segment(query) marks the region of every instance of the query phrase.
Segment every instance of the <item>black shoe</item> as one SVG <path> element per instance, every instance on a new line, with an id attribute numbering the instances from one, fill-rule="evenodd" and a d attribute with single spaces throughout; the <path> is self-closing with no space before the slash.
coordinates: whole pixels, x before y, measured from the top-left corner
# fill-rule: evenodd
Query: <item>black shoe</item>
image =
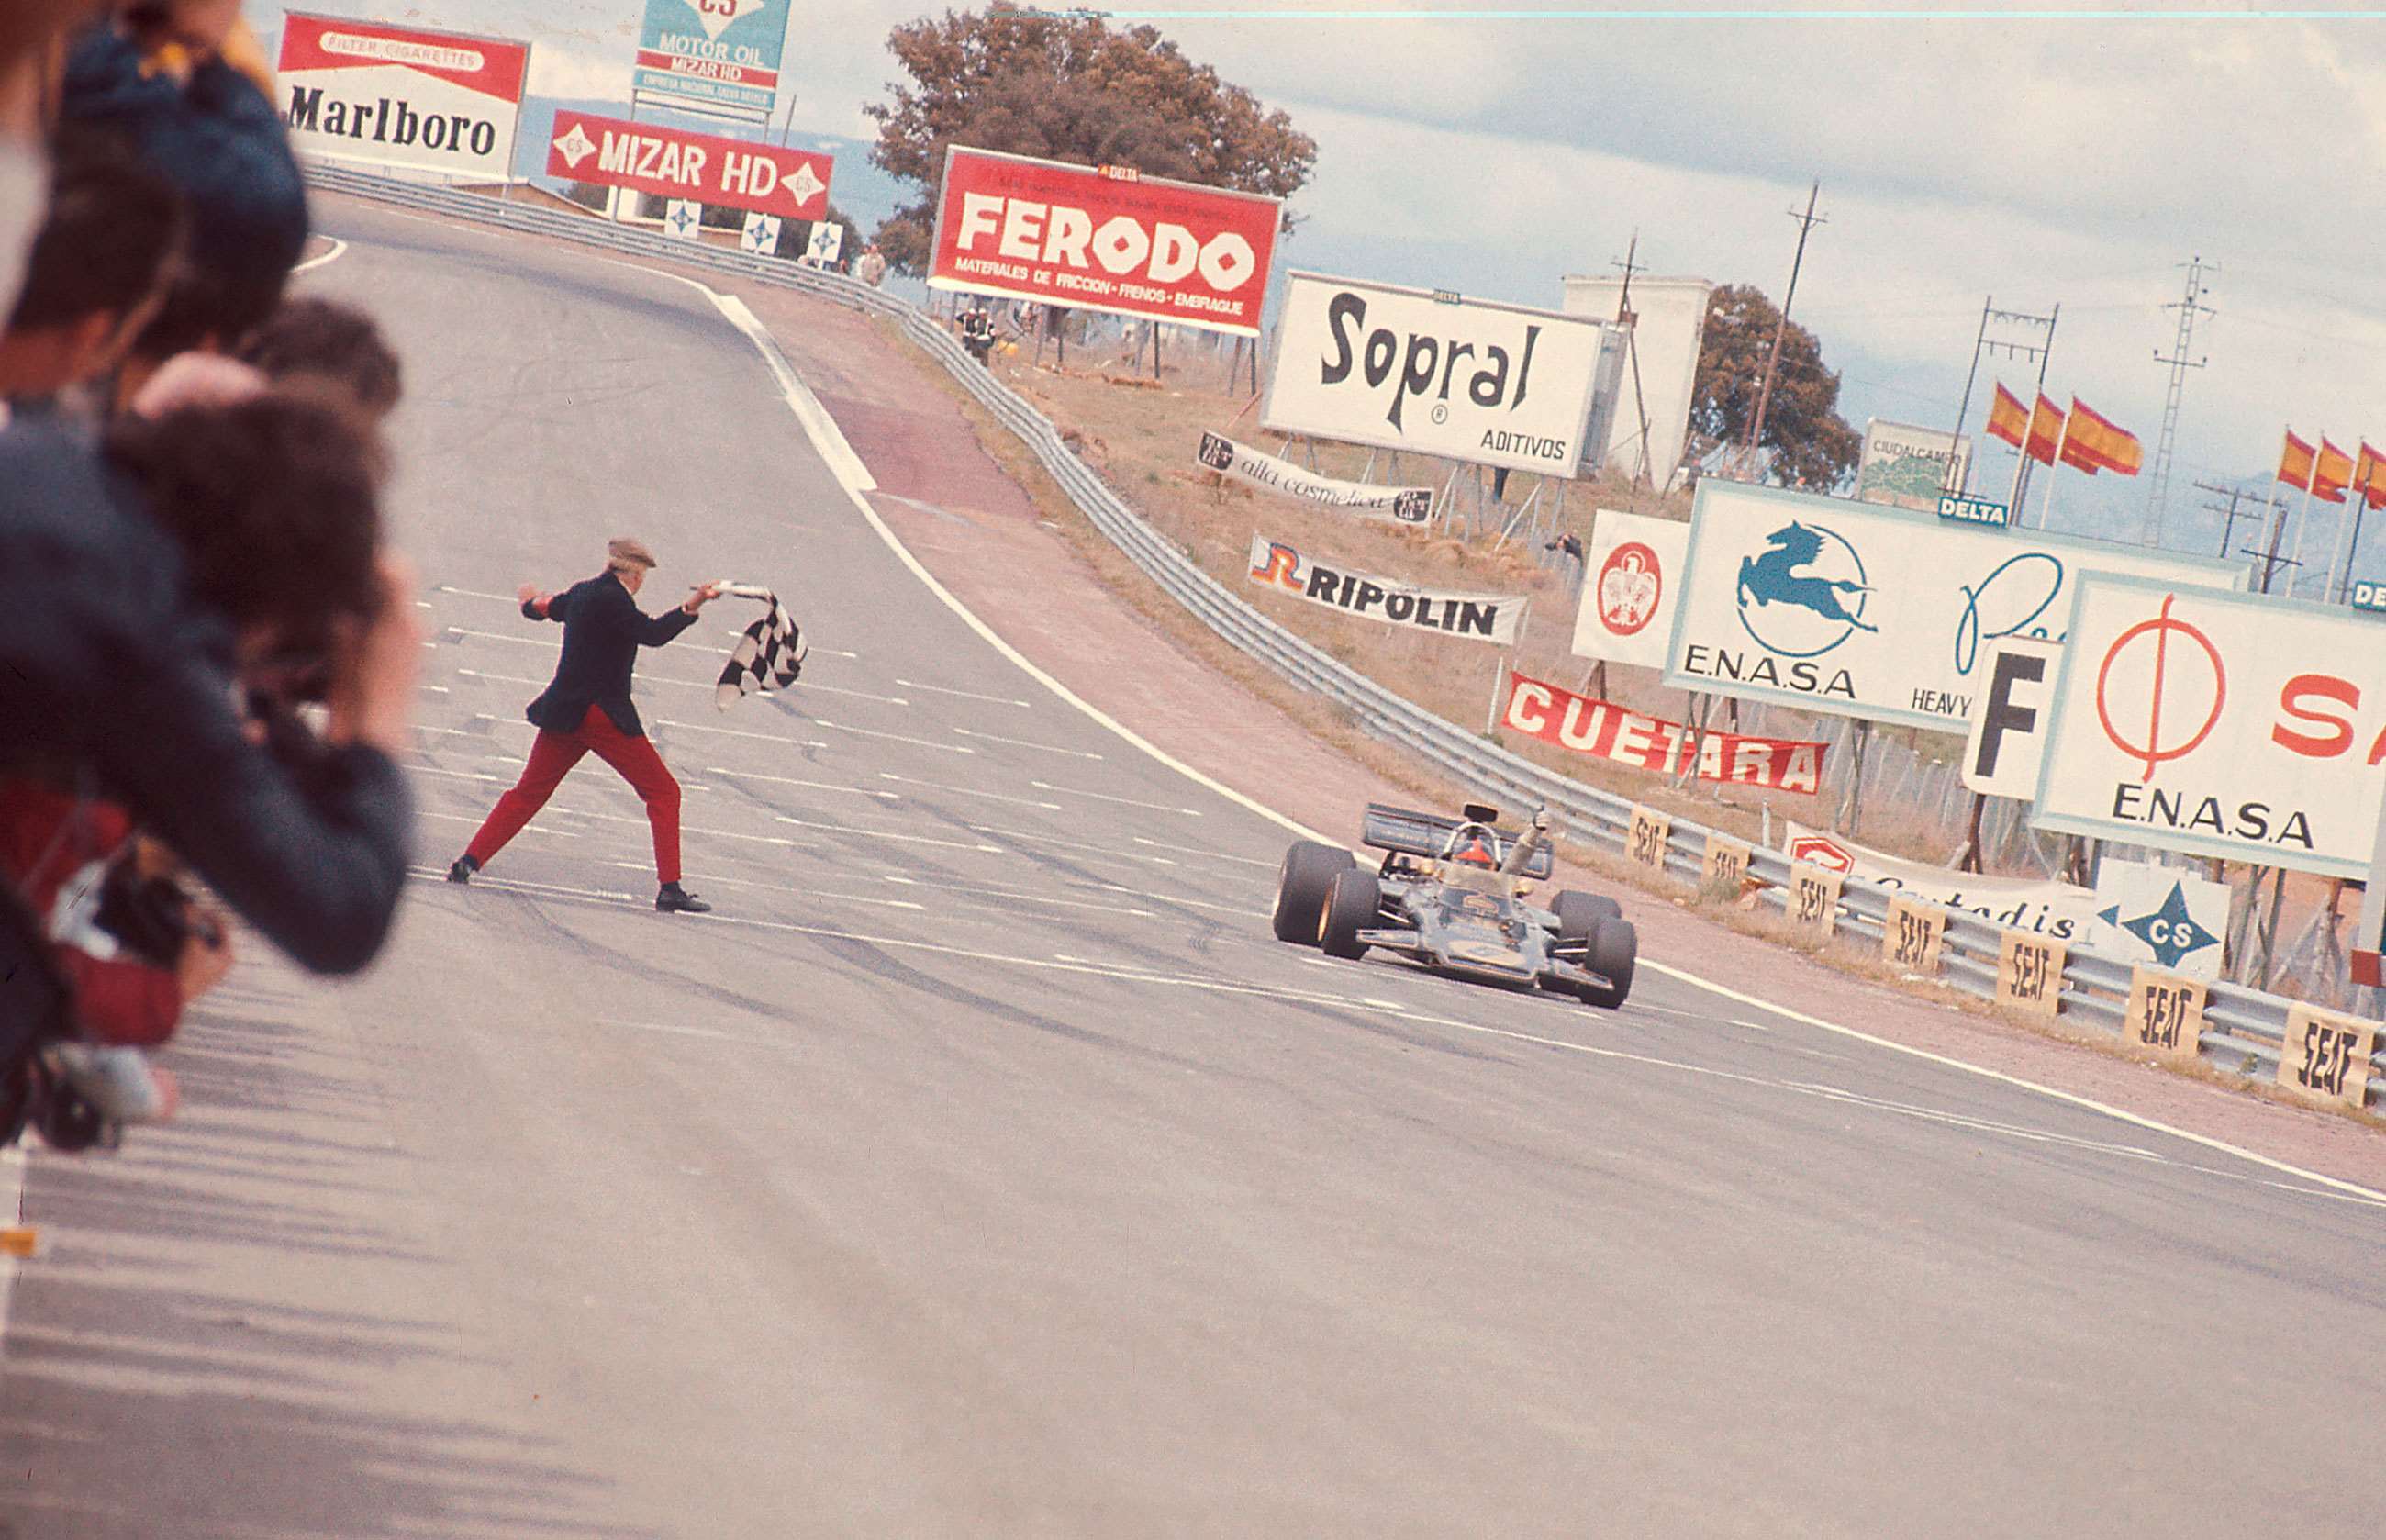
<path id="1" fill-rule="evenodd" d="M 664 883 L 659 887 L 655 905 L 658 911 L 667 913 L 701 913 L 711 912 L 712 905 L 688 893 L 677 883 Z"/>
<path id="2" fill-rule="evenodd" d="M 460 857 L 452 863 L 446 874 L 446 881 L 460 884 L 469 883 L 471 877 L 481 870 L 481 863 L 468 854 Z"/>

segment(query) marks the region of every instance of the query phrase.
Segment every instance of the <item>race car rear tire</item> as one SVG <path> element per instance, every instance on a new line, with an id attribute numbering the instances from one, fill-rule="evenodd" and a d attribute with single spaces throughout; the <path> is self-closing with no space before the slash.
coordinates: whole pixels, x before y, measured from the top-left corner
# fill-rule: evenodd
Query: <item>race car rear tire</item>
<path id="1" fill-rule="evenodd" d="M 1380 885 L 1375 874 L 1354 867 L 1335 875 L 1320 919 L 1319 945 L 1327 956 L 1353 960 L 1363 956 L 1367 946 L 1358 939 L 1358 931 L 1375 925 L 1381 909 Z"/>
<path id="2" fill-rule="evenodd" d="M 1322 916 L 1332 883 L 1337 873 L 1356 868 L 1350 850 L 1318 842 L 1300 841 L 1289 846 L 1280 869 L 1278 887 L 1272 918 L 1273 932 L 1280 941 L 1316 945 Z"/>
<path id="3" fill-rule="evenodd" d="M 1580 996 L 1587 1005 L 1608 1009 L 1619 1008 L 1629 995 L 1637 961 L 1637 929 L 1620 918 L 1601 918 L 1593 928 L 1585 967 L 1611 981 L 1608 987 L 1585 983 L 1580 989 Z"/>

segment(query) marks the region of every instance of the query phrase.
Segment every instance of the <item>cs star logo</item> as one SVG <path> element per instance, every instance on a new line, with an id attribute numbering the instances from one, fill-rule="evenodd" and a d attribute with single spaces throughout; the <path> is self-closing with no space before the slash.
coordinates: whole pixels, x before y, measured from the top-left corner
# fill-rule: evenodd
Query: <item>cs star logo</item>
<path id="1" fill-rule="evenodd" d="M 2153 912 L 2127 921 L 2120 920 L 2117 904 L 2100 913 L 2098 918 L 2135 935 L 2153 951 L 2159 967 L 2175 970 L 2187 955 L 2216 943 L 2221 939 L 2197 923 L 2189 912 L 2181 883 L 2175 882 L 2170 893 L 2159 908 Z"/>

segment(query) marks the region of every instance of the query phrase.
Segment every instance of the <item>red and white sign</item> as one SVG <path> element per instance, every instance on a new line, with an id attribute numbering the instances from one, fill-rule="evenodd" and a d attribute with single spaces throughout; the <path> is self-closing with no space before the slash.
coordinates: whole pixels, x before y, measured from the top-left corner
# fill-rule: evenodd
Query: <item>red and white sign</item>
<path id="1" fill-rule="evenodd" d="M 492 180 L 509 178 L 531 50 L 527 43 L 293 13 L 286 15 L 278 64 L 282 116 L 300 153 Z"/>
<path id="2" fill-rule="evenodd" d="M 2078 595 L 2052 713 L 2054 724 L 2034 819 L 2039 826 L 2175 850 L 2358 879 L 2369 871 L 2386 785 L 2386 630 L 2376 616 L 2261 596 L 2091 573 Z"/>
<path id="3" fill-rule="evenodd" d="M 1571 649 L 1576 655 L 1649 668 L 1664 668 L 1689 536 L 1689 523 L 1603 508 L 1598 510 L 1585 558 L 1585 579 Z"/>
<path id="4" fill-rule="evenodd" d="M 558 112 L 550 137 L 546 170 L 549 176 L 624 188 L 665 197 L 809 220 L 820 219 L 825 212 L 834 158 L 819 153 L 565 110 Z"/>
<path id="5" fill-rule="evenodd" d="M 956 146 L 948 148 L 934 245 L 930 286 L 1116 313 L 1257 337 L 1280 218 L 1280 199 Z"/>
<path id="6" fill-rule="evenodd" d="M 1854 857 L 1846 846 L 1827 835 L 1807 833 L 1792 835 L 1787 842 L 1787 853 L 1791 860 L 1807 863 L 1845 875 L 1852 872 L 1855 866 Z"/>
<path id="7" fill-rule="evenodd" d="M 1812 794 L 1819 788 L 1825 747 L 1823 743 L 1768 739 L 1717 732 L 1700 733 L 1688 726 L 1641 714 L 1518 674 L 1511 674 L 1501 722 L 1508 727 L 1563 748 L 1639 769 L 1675 775 L 1692 769 L 1701 780 Z"/>
<path id="8" fill-rule="evenodd" d="M 1792 860 L 1803 860 L 1843 876 L 1848 886 L 1867 883 L 1887 894 L 1961 910 L 2004 929 L 2027 931 L 2070 944 L 2085 941 L 2100 901 L 2095 892 L 2057 882 L 1960 872 L 1891 856 L 1790 821 L 1786 825 L 1784 849 Z"/>

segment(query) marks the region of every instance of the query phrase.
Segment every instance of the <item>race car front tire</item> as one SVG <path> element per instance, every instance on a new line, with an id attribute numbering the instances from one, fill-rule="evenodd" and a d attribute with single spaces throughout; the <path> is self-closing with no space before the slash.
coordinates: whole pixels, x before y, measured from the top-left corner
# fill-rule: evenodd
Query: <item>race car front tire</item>
<path id="1" fill-rule="evenodd" d="M 1601 918 L 1592 929 L 1588 954 L 1584 960 L 1587 969 L 1610 980 L 1608 987 L 1586 983 L 1580 986 L 1580 998 L 1592 1007 L 1608 1009 L 1619 1008 L 1629 995 L 1637 961 L 1637 929 L 1620 918 Z"/>
<path id="2" fill-rule="evenodd" d="M 1380 884 L 1375 874 L 1354 867 L 1338 873 L 1333 880 L 1320 920 L 1319 945 L 1327 956 L 1353 960 L 1363 956 L 1367 946 L 1358 939 L 1358 933 L 1375 924 L 1381 912 Z"/>
<path id="3" fill-rule="evenodd" d="M 1281 941 L 1314 945 L 1318 942 L 1321 919 L 1333 881 L 1339 872 L 1355 869 L 1356 862 L 1348 849 L 1318 842 L 1300 841 L 1289 846 L 1280 869 L 1278 887 L 1272 917 L 1273 933 Z"/>

